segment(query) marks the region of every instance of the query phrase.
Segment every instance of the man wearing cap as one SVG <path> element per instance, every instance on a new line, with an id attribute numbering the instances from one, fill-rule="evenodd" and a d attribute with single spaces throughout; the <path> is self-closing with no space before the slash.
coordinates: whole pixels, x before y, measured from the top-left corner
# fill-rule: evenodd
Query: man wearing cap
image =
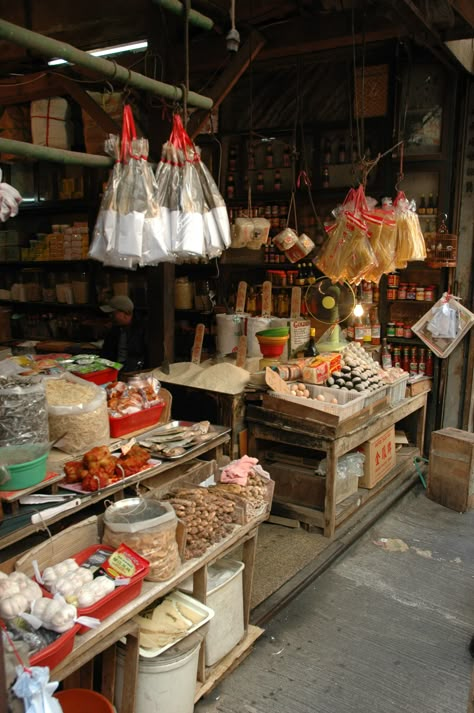
<path id="1" fill-rule="evenodd" d="M 146 333 L 144 327 L 134 317 L 134 304 L 128 296 L 119 295 L 111 298 L 107 304 L 100 307 L 101 311 L 111 314 L 113 325 L 105 337 L 101 355 L 105 358 L 122 364 L 122 372 L 135 372 L 147 367 L 147 354 Z"/>

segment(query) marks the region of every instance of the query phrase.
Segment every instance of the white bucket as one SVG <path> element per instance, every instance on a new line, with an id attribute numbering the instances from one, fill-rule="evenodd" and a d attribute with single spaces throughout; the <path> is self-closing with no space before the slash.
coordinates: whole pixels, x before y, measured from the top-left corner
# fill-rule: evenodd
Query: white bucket
<path id="1" fill-rule="evenodd" d="M 272 318 L 258 317 L 249 317 L 247 320 L 247 355 L 250 357 L 262 357 L 262 355 L 257 337 L 254 335 L 258 332 L 269 328 L 272 322 Z"/>
<path id="2" fill-rule="evenodd" d="M 196 633 L 187 637 L 177 644 L 155 658 L 139 658 L 135 713 L 193 713 L 199 654 L 202 637 Z M 115 700 L 116 710 L 120 713 L 125 653 L 123 645 L 118 645 L 117 655 L 115 691 Z"/>
<path id="3" fill-rule="evenodd" d="M 230 315 L 226 314 L 216 314 L 217 332 L 217 353 L 222 356 L 238 351 L 239 337 L 244 334 L 245 321 L 248 316 L 243 314 L 239 315 L 235 314 Z"/>
<path id="4" fill-rule="evenodd" d="M 208 575 L 206 605 L 212 608 L 214 612 L 214 617 L 210 622 L 208 631 L 206 635 L 206 666 L 212 666 L 224 657 L 237 645 L 244 635 L 243 586 L 243 577 L 244 563 L 232 560 L 222 559 L 208 567 Z M 193 587 L 192 577 L 179 585 L 183 592 L 191 592 Z"/>

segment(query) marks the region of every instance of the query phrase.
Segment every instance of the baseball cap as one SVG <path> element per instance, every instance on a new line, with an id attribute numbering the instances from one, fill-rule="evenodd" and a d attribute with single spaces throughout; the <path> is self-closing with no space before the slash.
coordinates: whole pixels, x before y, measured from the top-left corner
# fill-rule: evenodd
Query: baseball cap
<path id="1" fill-rule="evenodd" d="M 113 297 L 109 300 L 107 304 L 99 306 L 101 310 L 106 313 L 110 313 L 116 311 L 121 311 L 129 314 L 133 313 L 134 305 L 132 301 L 128 296 L 122 295 L 118 295 Z"/>

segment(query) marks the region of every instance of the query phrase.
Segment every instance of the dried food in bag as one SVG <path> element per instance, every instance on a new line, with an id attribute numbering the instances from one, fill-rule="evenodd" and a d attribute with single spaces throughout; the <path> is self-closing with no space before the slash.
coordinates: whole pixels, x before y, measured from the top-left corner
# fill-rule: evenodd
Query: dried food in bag
<path id="1" fill-rule="evenodd" d="M 409 202 L 403 192 L 399 192 L 394 202 L 397 229 L 396 267 L 401 269 L 407 261 L 421 261 L 426 259 L 426 247 L 424 237 L 421 228 L 414 201 Z"/>

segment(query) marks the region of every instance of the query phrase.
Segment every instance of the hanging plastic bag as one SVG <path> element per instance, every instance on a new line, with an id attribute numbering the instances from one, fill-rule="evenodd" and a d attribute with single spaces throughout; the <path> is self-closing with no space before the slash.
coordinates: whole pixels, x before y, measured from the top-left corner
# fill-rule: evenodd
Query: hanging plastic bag
<path id="1" fill-rule="evenodd" d="M 120 160 L 120 140 L 119 136 L 109 134 L 108 138 L 105 142 L 104 147 L 107 154 L 115 158 L 115 163 L 111 172 L 104 193 L 94 229 L 92 243 L 89 252 L 89 257 L 97 260 L 101 262 L 105 261 L 114 248 L 115 244 L 115 236 L 118 217 L 117 202 L 117 193 L 122 171 L 122 164 Z"/>
<path id="2" fill-rule="evenodd" d="M 424 237 L 421 228 L 414 201 L 409 202 L 404 193 L 400 191 L 397 196 L 394 202 L 395 212 L 395 218 L 397 225 L 396 267 L 399 268 L 405 267 L 408 261 L 422 261 L 426 259 L 426 247 Z"/>
<path id="3" fill-rule="evenodd" d="M 202 164 L 199 151 L 186 132 L 179 116 L 173 115 L 173 129 L 168 142 L 163 146 L 162 157 L 156 173 L 158 202 L 170 236 L 170 250 L 177 258 L 214 257 L 220 255 L 223 250 L 230 246 L 230 228 L 224 201 L 206 167 Z"/>

